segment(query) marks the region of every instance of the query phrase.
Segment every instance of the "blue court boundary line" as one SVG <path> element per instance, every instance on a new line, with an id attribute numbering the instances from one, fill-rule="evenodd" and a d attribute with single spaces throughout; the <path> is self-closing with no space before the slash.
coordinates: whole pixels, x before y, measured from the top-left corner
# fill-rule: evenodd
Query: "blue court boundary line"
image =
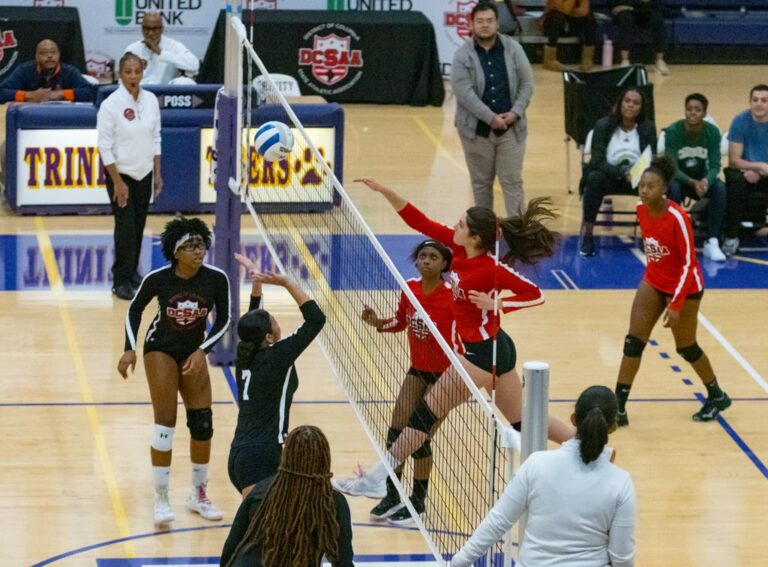
<path id="1" fill-rule="evenodd" d="M 57 555 L 33 564 L 32 567 L 41 567 L 57 561 L 93 550 L 125 542 L 172 534 L 218 529 L 230 529 L 233 524 L 219 524 L 217 525 L 174 529 L 150 532 L 105 541 L 85 546 L 61 553 Z M 431 559 L 432 555 L 422 554 L 393 553 L 381 555 L 368 555 L 361 557 L 355 557 L 355 561 L 369 562 L 379 560 L 387 560 L 391 557 L 402 559 Z M 414 531 L 418 531 L 419 528 L 394 526 L 383 523 L 379 524 L 354 522 L 352 525 L 356 527 L 367 527 Z M 428 530 L 433 533 L 462 536 L 468 538 L 472 535 L 466 533 L 435 530 Z M 512 542 L 512 546 L 518 546 L 517 542 Z"/>
<path id="2" fill-rule="evenodd" d="M 715 420 L 731 438 L 764 477 L 768 480 L 768 468 L 723 416 L 720 412 L 715 419 Z M 703 394 L 694 391 L 694 399 L 703 405 L 706 399 Z M 677 365 L 672 364 L 668 367 L 676 374 L 682 373 L 682 369 Z M 662 360 L 668 360 L 669 356 L 665 351 L 661 350 L 656 352 Z M 693 387 L 694 383 L 689 378 L 682 378 L 681 380 L 686 386 Z M 655 340 L 649 340 L 648 344 L 654 347 L 661 348 L 659 342 Z M 734 401 L 750 401 L 754 398 L 741 399 L 737 398 L 730 398 Z"/>
<path id="3" fill-rule="evenodd" d="M 0 408 L 26 408 L 49 407 L 72 407 L 95 406 L 101 407 L 144 406 L 150 406 L 151 402 L 145 402 L 8 402 L 0 403 Z M 689 403 L 695 401 L 691 398 L 632 398 L 632 403 Z M 293 400 L 292 405 L 345 405 L 350 402 L 344 400 Z M 732 397 L 732 401 L 749 402 L 768 402 L 768 397 Z M 576 399 L 549 399 L 550 403 L 575 403 Z M 213 401 L 212 405 L 234 405 L 233 401 Z M 393 404 L 395 402 L 378 402 Z"/>

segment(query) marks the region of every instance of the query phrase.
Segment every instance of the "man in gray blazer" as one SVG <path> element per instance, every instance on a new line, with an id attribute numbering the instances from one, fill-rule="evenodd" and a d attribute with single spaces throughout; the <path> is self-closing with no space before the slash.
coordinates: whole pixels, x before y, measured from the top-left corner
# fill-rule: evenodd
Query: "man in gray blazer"
<path id="1" fill-rule="evenodd" d="M 533 94 L 533 79 L 531 66 L 521 46 L 509 37 L 498 33 L 498 10 L 493 2 L 482 0 L 472 10 L 470 16 L 472 35 L 455 53 L 452 64 L 451 81 L 457 104 L 455 122 L 463 148 L 472 186 L 475 205 L 493 208 L 493 181 L 498 176 L 504 197 L 507 216 L 520 214 L 525 208 L 522 180 L 522 171 L 527 131 L 525 112 Z"/>

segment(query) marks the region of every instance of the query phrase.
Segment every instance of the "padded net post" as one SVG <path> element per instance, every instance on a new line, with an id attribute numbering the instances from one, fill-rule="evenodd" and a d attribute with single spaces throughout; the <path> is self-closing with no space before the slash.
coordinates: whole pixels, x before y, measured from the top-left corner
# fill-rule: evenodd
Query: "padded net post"
<path id="1" fill-rule="evenodd" d="M 226 36 L 225 83 L 216 100 L 214 132 L 216 132 L 215 149 L 215 176 L 214 187 L 217 194 L 215 207 L 214 236 L 214 264 L 227 273 L 230 283 L 232 325 L 211 354 L 210 359 L 214 365 L 233 365 L 236 358 L 236 343 L 234 329 L 236 329 L 240 310 L 239 277 L 239 265 L 235 262 L 233 254 L 240 251 L 240 218 L 242 207 L 239 192 L 230 191 L 231 179 L 240 179 L 240 155 L 242 118 L 237 94 L 241 90 L 242 56 L 238 38 L 232 27 L 228 24 Z M 229 0 L 226 5 L 228 23 L 241 12 L 241 0 Z"/>

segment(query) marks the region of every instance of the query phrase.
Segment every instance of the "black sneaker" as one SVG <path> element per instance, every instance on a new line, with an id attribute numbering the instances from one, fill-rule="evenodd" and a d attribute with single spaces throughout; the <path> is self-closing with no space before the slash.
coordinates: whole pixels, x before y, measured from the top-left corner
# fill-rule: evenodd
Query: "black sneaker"
<path id="1" fill-rule="evenodd" d="M 123 283 L 112 287 L 112 292 L 117 298 L 124 300 L 132 300 L 134 296 L 134 291 L 130 283 Z"/>
<path id="2" fill-rule="evenodd" d="M 131 285 L 135 288 L 139 287 L 141 283 L 143 278 L 138 272 L 134 272 L 132 276 L 130 277 L 130 281 Z"/>
<path id="3" fill-rule="evenodd" d="M 369 516 L 372 521 L 383 521 L 385 520 L 394 514 L 404 506 L 400 500 L 399 494 L 396 492 L 388 491 L 387 495 L 370 511 Z"/>
<path id="4" fill-rule="evenodd" d="M 596 255 L 596 251 L 595 246 L 594 237 L 592 233 L 584 233 L 582 236 L 579 252 L 580 255 L 584 257 L 590 257 Z"/>
<path id="5" fill-rule="evenodd" d="M 402 507 L 387 519 L 388 523 L 402 527 L 415 525 L 413 518 L 407 506 L 401 505 Z M 411 501 L 422 520 L 424 519 L 424 512 L 425 508 L 423 504 Z"/>
<path id="6" fill-rule="evenodd" d="M 727 394 L 724 391 L 722 397 L 716 399 L 708 398 L 707 399 L 700 410 L 693 414 L 692 419 L 698 422 L 706 422 L 714 420 L 718 416 L 720 412 L 725 410 L 733 403 Z"/>
<path id="7" fill-rule="evenodd" d="M 626 409 L 624 412 L 618 411 L 616 417 L 616 423 L 618 427 L 625 427 L 629 425 L 628 415 L 626 411 Z"/>

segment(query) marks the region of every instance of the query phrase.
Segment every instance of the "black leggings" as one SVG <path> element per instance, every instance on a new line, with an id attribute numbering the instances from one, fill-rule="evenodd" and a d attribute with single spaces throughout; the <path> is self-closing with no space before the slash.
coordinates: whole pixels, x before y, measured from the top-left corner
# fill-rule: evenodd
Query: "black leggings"
<path id="1" fill-rule="evenodd" d="M 570 17 L 557 10 L 553 10 L 545 14 L 542 26 L 544 34 L 547 36 L 547 45 L 551 47 L 556 46 L 559 39 L 565 32 L 567 27 L 570 35 L 579 37 L 580 42 L 585 46 L 595 46 L 597 38 L 597 25 L 592 11 L 586 17 Z"/>
<path id="2" fill-rule="evenodd" d="M 136 180 L 129 176 L 121 174 L 121 177 L 128 187 L 128 199 L 126 207 L 119 207 L 114 200 L 114 183 L 109 175 L 106 179 L 106 186 L 113 214 L 115 218 L 114 236 L 115 250 L 115 259 L 112 269 L 113 281 L 116 286 L 123 284 L 129 284 L 133 275 L 137 270 L 139 261 L 144 229 L 151 197 L 153 182 L 153 176 L 151 172 L 140 180 Z"/>
<path id="3" fill-rule="evenodd" d="M 587 223 L 594 223 L 598 213 L 604 197 L 610 194 L 622 194 L 637 195 L 637 191 L 631 187 L 631 184 L 624 179 L 613 179 L 603 172 L 598 170 L 592 170 L 587 175 L 582 198 L 583 200 L 583 221 Z"/>
<path id="4" fill-rule="evenodd" d="M 636 28 L 650 29 L 653 37 L 653 44 L 655 53 L 662 53 L 666 51 L 667 43 L 666 33 L 662 14 L 656 9 L 644 9 L 626 10 L 621 12 L 614 16 L 613 21 L 616 28 L 616 34 L 615 41 L 617 49 L 621 51 L 626 51 L 630 50 L 632 39 L 636 34 Z"/>

